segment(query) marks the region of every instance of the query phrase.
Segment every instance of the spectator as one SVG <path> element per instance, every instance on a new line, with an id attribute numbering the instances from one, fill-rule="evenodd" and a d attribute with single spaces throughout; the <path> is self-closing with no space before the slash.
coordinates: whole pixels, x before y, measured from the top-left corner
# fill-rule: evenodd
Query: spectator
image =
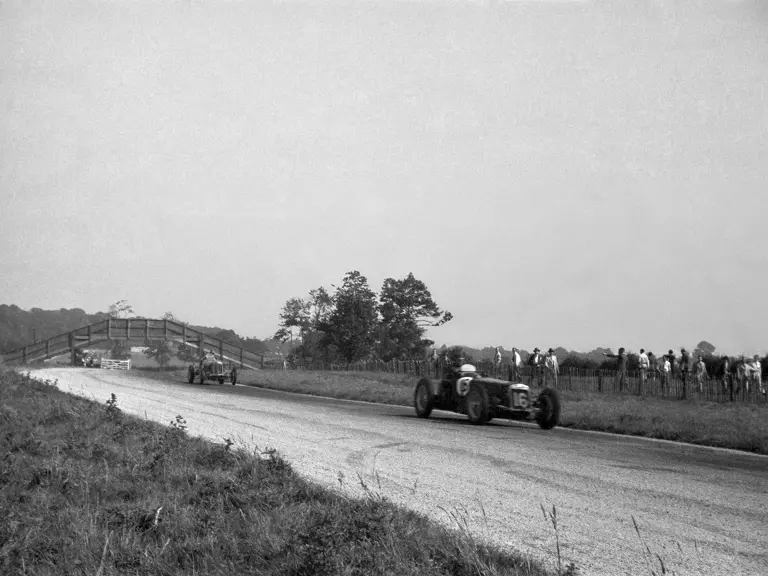
<path id="1" fill-rule="evenodd" d="M 755 389 L 760 391 L 759 392 L 765 396 L 766 392 L 762 383 L 761 371 L 762 369 L 759 355 L 755 355 L 752 359 L 745 361 L 745 370 L 746 390 L 749 391 L 749 385 L 752 381 L 755 385 Z"/>
<path id="2" fill-rule="evenodd" d="M 721 378 L 722 388 L 723 394 L 730 392 L 730 400 L 733 401 L 733 384 L 731 372 L 730 367 L 730 360 L 727 355 L 723 355 L 721 362 L 721 367 L 722 373 Z"/>
<path id="3" fill-rule="evenodd" d="M 430 360 L 432 372 L 437 379 L 439 372 L 440 358 L 436 348 L 434 348 Z"/>
<path id="4" fill-rule="evenodd" d="M 517 348 L 513 346 L 512 351 L 512 359 L 511 357 L 509 380 L 513 382 L 519 382 L 521 378 L 520 375 L 520 371 L 522 364 L 521 357 Z"/>
<path id="5" fill-rule="evenodd" d="M 638 367 L 640 376 L 639 380 L 638 395 L 642 395 L 644 393 L 647 374 L 650 364 L 649 358 L 644 349 L 640 348 L 640 353 L 638 357 Z"/>
<path id="6" fill-rule="evenodd" d="M 681 348 L 680 369 L 682 384 L 681 399 L 685 399 L 687 396 L 687 390 L 688 378 L 691 368 L 691 360 L 690 355 L 685 348 Z"/>
<path id="7" fill-rule="evenodd" d="M 754 356 L 754 360 L 753 364 L 754 368 L 753 376 L 755 380 L 756 386 L 763 395 L 766 396 L 766 391 L 763 385 L 762 380 L 762 368 L 760 358 L 757 354 Z"/>
<path id="8" fill-rule="evenodd" d="M 547 353 L 545 360 L 545 369 L 546 367 L 545 380 L 548 382 L 550 375 L 554 382 L 555 389 L 557 388 L 558 382 L 558 376 L 559 366 L 558 361 L 553 349 L 551 347 Z"/>
<path id="9" fill-rule="evenodd" d="M 649 362 L 649 369 L 648 374 L 650 379 L 655 381 L 658 376 L 659 365 L 658 367 L 658 359 L 650 350 L 647 354 Z"/>
<path id="10" fill-rule="evenodd" d="M 540 350 L 536 347 L 528 358 L 527 362 L 530 369 L 528 384 L 529 386 L 533 385 L 534 380 L 537 380 L 540 388 L 542 385 L 541 360 Z"/>
<path id="11" fill-rule="evenodd" d="M 669 385 L 672 368 L 672 363 L 670 360 L 669 355 L 662 356 L 661 375 L 661 387 L 662 395 L 666 395 L 666 391 Z"/>
<path id="12" fill-rule="evenodd" d="M 703 379 L 708 376 L 706 366 L 701 355 L 699 355 L 697 363 L 695 364 L 694 371 L 695 376 L 697 385 L 697 389 L 700 394 L 703 390 Z"/>
<path id="13" fill-rule="evenodd" d="M 748 370 L 746 362 L 745 357 L 742 355 L 737 363 L 736 368 L 736 377 L 738 385 L 736 389 L 737 394 L 743 387 L 749 392 Z"/>
<path id="14" fill-rule="evenodd" d="M 603 353 L 603 355 L 609 358 L 615 358 L 618 360 L 617 364 L 616 383 L 619 390 L 623 391 L 627 381 L 627 356 L 625 352 L 625 348 L 620 347 L 618 353 L 619 354 Z"/>
<path id="15" fill-rule="evenodd" d="M 502 358 L 501 352 L 500 351 L 500 347 L 496 347 L 494 357 L 494 367 L 495 377 L 499 377 L 500 373 L 500 369 Z"/>

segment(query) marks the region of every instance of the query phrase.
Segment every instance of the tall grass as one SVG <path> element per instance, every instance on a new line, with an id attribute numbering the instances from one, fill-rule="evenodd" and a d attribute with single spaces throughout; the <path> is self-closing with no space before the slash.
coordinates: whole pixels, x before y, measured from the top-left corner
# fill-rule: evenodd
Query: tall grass
<path id="1" fill-rule="evenodd" d="M 396 507 L 370 490 L 367 498 L 351 499 L 305 481 L 272 449 L 246 451 L 229 440 L 219 445 L 188 436 L 183 414 L 164 426 L 124 415 L 114 394 L 101 404 L 59 392 L 55 382 L 38 382 L 12 372 L 0 373 L 0 453 L 4 455 L 0 475 L 0 574 L 213 574 L 308 575 L 312 574 L 449 575 L 550 575 L 532 558 L 477 543 L 470 535 L 441 528 L 421 515 Z"/>

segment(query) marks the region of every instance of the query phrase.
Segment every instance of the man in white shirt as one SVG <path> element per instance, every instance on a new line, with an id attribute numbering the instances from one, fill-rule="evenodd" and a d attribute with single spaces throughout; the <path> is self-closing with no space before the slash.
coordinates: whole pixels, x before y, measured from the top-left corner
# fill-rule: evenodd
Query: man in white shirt
<path id="1" fill-rule="evenodd" d="M 502 356 L 500 351 L 500 347 L 496 347 L 494 357 L 494 367 L 495 377 L 499 378 L 500 374 L 500 365 L 501 367 Z"/>
<path id="2" fill-rule="evenodd" d="M 755 355 L 752 359 L 745 362 L 745 373 L 747 385 L 746 388 L 749 392 L 749 383 L 753 381 L 760 393 L 764 395 L 767 394 L 762 383 L 762 377 L 761 373 L 762 369 L 759 355 Z"/>
<path id="3" fill-rule="evenodd" d="M 649 359 L 644 349 L 641 348 L 638 358 L 638 366 L 640 377 L 638 395 L 644 394 L 647 375 L 648 370 L 650 363 Z"/>
<path id="4" fill-rule="evenodd" d="M 666 391 L 669 384 L 672 367 L 668 354 L 661 357 L 661 385 L 662 395 L 666 395 Z"/>
<path id="5" fill-rule="evenodd" d="M 701 355 L 699 355 L 698 360 L 694 367 L 694 372 L 696 380 L 698 392 L 702 392 L 703 388 L 704 378 L 708 376 L 705 364 Z"/>
<path id="6" fill-rule="evenodd" d="M 517 348 L 513 346 L 511 354 L 512 354 L 510 369 L 510 381 L 515 382 L 521 381 L 520 376 L 520 369 L 522 365 L 521 357 Z"/>

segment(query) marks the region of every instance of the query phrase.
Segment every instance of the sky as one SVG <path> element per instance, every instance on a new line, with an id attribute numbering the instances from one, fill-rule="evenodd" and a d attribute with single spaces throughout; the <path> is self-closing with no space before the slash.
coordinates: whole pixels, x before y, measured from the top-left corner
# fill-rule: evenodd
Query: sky
<path id="1" fill-rule="evenodd" d="M 707 340 L 726 353 L 768 352 L 768 276 L 765 223 L 768 204 L 768 4 L 759 0 L 496 1 L 384 0 L 307 2 L 7 0 L 0 2 L 0 303 L 47 309 L 79 307 L 91 314 L 125 298 L 139 315 L 159 318 L 166 310 L 193 324 L 230 328 L 244 336 L 264 338 L 275 333 L 282 304 L 315 288 L 340 284 L 346 271 L 359 270 L 377 292 L 385 279 L 416 275 L 454 320 L 427 333 L 436 343 L 531 348 L 666 350 Z"/>

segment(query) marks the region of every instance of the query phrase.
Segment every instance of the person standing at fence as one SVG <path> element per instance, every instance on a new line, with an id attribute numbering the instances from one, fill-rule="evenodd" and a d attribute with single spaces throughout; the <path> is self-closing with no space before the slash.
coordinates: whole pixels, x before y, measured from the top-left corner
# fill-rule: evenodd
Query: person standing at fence
<path id="1" fill-rule="evenodd" d="M 645 387 L 648 371 L 650 364 L 649 358 L 644 349 L 641 348 L 638 358 L 638 367 L 640 376 L 639 378 L 638 395 L 643 395 L 645 391 Z"/>
<path id="2" fill-rule="evenodd" d="M 554 386 L 556 389 L 558 385 L 558 377 L 559 367 L 558 360 L 552 348 L 550 348 L 547 353 L 545 360 L 545 385 L 548 385 L 549 377 L 553 378 Z"/>
<path id="3" fill-rule="evenodd" d="M 754 364 L 753 362 L 754 371 L 753 376 L 755 381 L 756 387 L 762 395 L 766 396 L 766 391 L 763 385 L 762 378 L 762 367 L 759 355 L 756 354 L 754 357 Z"/>
<path id="4" fill-rule="evenodd" d="M 519 382 L 521 378 L 520 374 L 520 370 L 522 366 L 522 362 L 521 357 L 517 348 L 513 347 L 511 353 L 512 357 L 510 361 L 509 380 L 513 382 Z"/>
<path id="5" fill-rule="evenodd" d="M 494 377 L 500 377 L 500 372 L 502 357 L 500 347 L 497 346 L 495 349 L 494 360 L 493 359 L 494 365 L 494 373 L 495 371 Z"/>
<path id="6" fill-rule="evenodd" d="M 736 364 L 736 391 L 737 393 L 746 388 L 748 393 L 749 387 L 747 376 L 748 371 L 744 354 L 739 359 Z"/>
<path id="7" fill-rule="evenodd" d="M 658 364 L 658 359 L 650 350 L 647 354 L 649 362 L 649 367 L 648 374 L 649 380 L 654 381 L 658 378 L 659 365 Z"/>
<path id="8" fill-rule="evenodd" d="M 666 395 L 666 392 L 669 385 L 672 368 L 672 364 L 667 354 L 661 358 L 661 387 L 662 395 Z"/>
<path id="9" fill-rule="evenodd" d="M 685 399 L 687 397 L 687 393 L 688 377 L 690 373 L 691 367 L 691 360 L 690 355 L 685 348 L 681 348 L 680 369 L 681 378 L 682 382 L 681 399 Z"/>
<path id="10" fill-rule="evenodd" d="M 432 372 L 436 379 L 439 375 L 439 367 L 440 359 L 436 348 L 434 348 L 430 361 Z"/>
<path id="11" fill-rule="evenodd" d="M 749 384 L 754 383 L 756 388 L 761 394 L 765 395 L 766 393 L 763 387 L 762 380 L 761 369 L 762 369 L 759 355 L 755 355 L 753 358 L 745 361 L 744 366 L 746 385 L 746 390 L 749 391 Z"/>
<path id="12" fill-rule="evenodd" d="M 616 386 L 620 391 L 623 391 L 627 382 L 627 356 L 625 352 L 625 348 L 620 347 L 618 353 L 619 354 L 603 353 L 604 356 L 610 358 L 617 358 Z"/>
<path id="13" fill-rule="evenodd" d="M 704 378 L 708 376 L 706 366 L 701 355 L 699 355 L 696 363 L 694 367 L 694 374 L 696 379 L 697 387 L 698 392 L 701 393 L 703 390 Z"/>
<path id="14" fill-rule="evenodd" d="M 534 380 L 538 380 L 539 387 L 542 384 L 541 379 L 540 365 L 541 363 L 541 357 L 539 348 L 535 347 L 533 353 L 529 355 L 527 362 L 530 370 L 528 382 L 528 386 L 533 386 Z"/>
<path id="15" fill-rule="evenodd" d="M 726 355 L 722 356 L 720 368 L 722 372 L 721 379 L 722 391 L 724 395 L 730 392 L 730 400 L 733 401 L 733 384 L 730 366 L 730 358 Z"/>

